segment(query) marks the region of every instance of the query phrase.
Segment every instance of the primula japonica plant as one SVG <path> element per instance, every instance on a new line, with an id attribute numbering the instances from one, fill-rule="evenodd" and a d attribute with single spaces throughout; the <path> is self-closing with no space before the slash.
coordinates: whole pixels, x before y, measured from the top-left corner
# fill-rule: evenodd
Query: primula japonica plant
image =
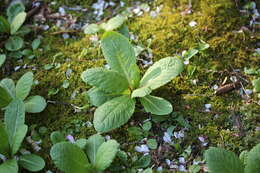
<path id="1" fill-rule="evenodd" d="M 0 81 L 0 109 L 3 108 L 3 109 L 7 106 L 14 100 L 19 99 L 23 101 L 24 101 L 25 107 L 25 111 L 31 113 L 38 113 L 44 110 L 46 106 L 46 102 L 44 98 L 38 95 L 29 97 L 27 98 L 31 90 L 31 88 L 33 84 L 33 74 L 32 72 L 28 72 L 22 76 L 18 81 L 16 85 L 12 79 L 6 78 Z"/>
<path id="2" fill-rule="evenodd" d="M 105 142 L 105 139 L 101 135 L 97 134 L 92 136 L 87 139 L 80 139 L 74 142 L 66 142 L 64 138 L 57 132 L 53 132 L 51 136 L 52 141 L 56 141 L 50 152 L 51 157 L 57 167 L 62 171 L 66 173 L 93 173 L 102 172 L 109 167 L 115 157 L 118 150 L 119 144 L 114 140 L 109 140 Z"/>
<path id="3" fill-rule="evenodd" d="M 145 110 L 147 112 L 158 115 L 165 115 L 172 112 L 172 107 L 171 103 L 162 98 L 150 95 L 152 91 L 164 85 L 169 82 L 183 71 L 183 63 L 178 57 L 169 57 L 161 59 L 148 69 L 142 78 L 140 76 L 140 72 L 136 62 L 136 58 L 134 50 L 129 41 L 126 37 L 116 32 L 110 31 L 104 34 L 101 43 L 101 47 L 106 60 L 111 69 L 97 68 L 89 69 L 82 73 L 82 78 L 84 82 L 93 86 L 93 88 L 88 91 L 88 95 L 92 104 L 98 107 L 94 114 L 94 127 L 99 132 L 106 132 L 119 127 L 127 122 L 133 114 L 135 110 L 136 99 L 139 99 Z"/>
<path id="4" fill-rule="evenodd" d="M 230 151 L 227 151 L 221 148 L 217 148 L 213 147 L 209 149 L 205 152 L 205 155 L 206 163 L 208 167 L 210 173 L 259 173 L 260 171 L 260 144 L 258 144 L 251 150 L 249 152 L 245 151 L 242 152 L 239 157 L 235 155 L 236 154 Z"/>
<path id="5" fill-rule="evenodd" d="M 17 98 L 10 103 L 6 108 L 4 116 L 4 124 L 0 124 L 0 152 L 1 158 L 4 162 L 0 164 L 0 173 L 18 173 L 19 170 L 18 165 L 30 171 L 34 172 L 39 171 L 44 168 L 45 164 L 44 160 L 40 157 L 34 154 L 30 154 L 18 155 L 18 151 L 27 133 L 28 127 L 25 123 L 25 105 L 21 99 Z"/>

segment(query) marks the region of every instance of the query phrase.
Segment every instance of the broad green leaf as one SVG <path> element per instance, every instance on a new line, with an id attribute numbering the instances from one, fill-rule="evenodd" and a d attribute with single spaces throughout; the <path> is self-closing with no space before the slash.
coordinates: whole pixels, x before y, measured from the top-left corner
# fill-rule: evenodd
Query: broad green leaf
<path id="1" fill-rule="evenodd" d="M 259 144 L 254 147 L 253 148 L 253 149 L 249 151 L 246 162 L 245 173 L 256 173 L 260 171 L 260 144 Z"/>
<path id="2" fill-rule="evenodd" d="M 16 97 L 21 99 L 23 100 L 29 95 L 31 88 L 33 84 L 33 74 L 32 72 L 28 72 L 24 74 L 18 81 L 16 85 Z"/>
<path id="3" fill-rule="evenodd" d="M 6 55 L 4 54 L 0 54 L 0 67 L 3 65 L 6 59 Z"/>
<path id="4" fill-rule="evenodd" d="M 140 173 L 153 173 L 152 169 L 150 168 L 148 168 L 143 171 Z"/>
<path id="5" fill-rule="evenodd" d="M 87 94 L 89 98 L 89 100 L 91 104 L 98 107 L 99 106 L 103 104 L 107 101 L 112 99 L 117 96 L 120 96 L 117 94 L 110 94 L 106 93 L 103 91 L 95 87 L 91 88 L 91 89 L 87 91 Z"/>
<path id="6" fill-rule="evenodd" d="M 149 155 L 145 155 L 143 156 L 138 160 L 134 162 L 133 167 L 136 168 L 144 168 L 148 167 L 151 161 L 151 156 Z"/>
<path id="7" fill-rule="evenodd" d="M 18 165 L 16 160 L 14 159 L 10 160 L 8 160 L 0 165 L 0 173 L 18 173 Z"/>
<path id="8" fill-rule="evenodd" d="M 143 77 L 140 82 L 140 86 L 138 87 L 149 87 L 153 90 L 158 88 L 162 86 L 171 81 L 171 80 L 182 72 L 184 67 L 183 66 L 183 62 L 179 59 L 176 57 L 166 57 L 168 58 L 164 58 L 155 63 L 154 65 L 149 68 Z"/>
<path id="9" fill-rule="evenodd" d="M 89 159 L 92 164 L 95 164 L 96 160 L 97 151 L 101 144 L 105 142 L 105 140 L 101 135 L 97 134 L 93 135 L 87 139 L 87 144 L 86 142 L 85 150 Z"/>
<path id="10" fill-rule="evenodd" d="M 10 26 L 7 20 L 2 16 L 0 16 L 0 33 L 9 33 L 10 31 Z"/>
<path id="11" fill-rule="evenodd" d="M 22 48 L 24 43 L 23 39 L 21 37 L 17 36 L 13 36 L 9 38 L 5 44 L 5 48 L 10 51 L 16 51 Z"/>
<path id="12" fill-rule="evenodd" d="M 108 21 L 108 22 L 102 24 L 101 26 L 104 30 L 109 31 L 115 30 L 116 29 L 123 25 L 123 24 L 127 18 L 124 16 L 118 15 L 114 17 L 109 20 Z"/>
<path id="13" fill-rule="evenodd" d="M 55 164 L 60 170 L 65 172 L 66 173 L 87 173 L 88 171 L 88 161 L 87 157 L 81 148 L 76 145 L 68 142 L 62 142 L 54 145 L 51 149 L 50 153 L 51 157 Z"/>
<path id="14" fill-rule="evenodd" d="M 246 165 L 247 157 L 248 159 L 248 153 L 250 152 L 246 151 L 242 151 L 239 156 L 240 161 L 245 165 Z"/>
<path id="15" fill-rule="evenodd" d="M 57 131 L 53 131 L 55 132 L 52 132 L 50 138 L 53 145 L 57 143 L 63 142 L 66 141 L 65 137 L 64 136 L 61 132 Z"/>
<path id="16" fill-rule="evenodd" d="M 41 39 L 37 38 L 38 39 L 34 39 L 32 43 L 32 49 L 35 50 L 38 48 L 39 48 L 39 47 L 41 43 Z"/>
<path id="17" fill-rule="evenodd" d="M 8 137 L 7 133 L 3 124 L 1 122 L 0 124 L 0 140 L 1 138 L 0 147 L 0 154 L 7 156 L 10 148 L 9 149 Z"/>
<path id="18" fill-rule="evenodd" d="M 112 70 L 116 71 L 123 75 L 127 80 L 129 85 L 132 89 L 138 86 L 138 85 L 140 78 L 140 73 L 137 65 L 136 64 L 136 59 L 134 50 L 130 43 L 128 39 L 122 35 L 118 33 L 112 31 L 110 32 L 106 32 L 103 37 L 101 43 L 101 47 L 105 58 Z"/>
<path id="19" fill-rule="evenodd" d="M 11 96 L 9 94 L 6 90 L 6 89 L 1 86 L 0 87 L 0 108 L 4 108 L 4 107 L 8 106 L 8 105 L 12 100 Z"/>
<path id="20" fill-rule="evenodd" d="M 148 95 L 152 92 L 152 89 L 149 87 L 142 87 L 137 89 L 136 89 L 132 92 L 131 96 L 132 98 L 139 97 L 144 97 Z"/>
<path id="21" fill-rule="evenodd" d="M 253 80 L 252 83 L 254 87 L 254 91 L 256 92 L 260 92 L 260 78 Z"/>
<path id="22" fill-rule="evenodd" d="M 12 35 L 17 32 L 24 22 L 26 18 L 26 14 L 25 12 L 21 12 L 15 16 L 12 21 L 10 27 L 11 31 L 11 35 Z"/>
<path id="23" fill-rule="evenodd" d="M 95 129 L 99 132 L 107 132 L 111 130 L 119 127 L 127 122 L 130 118 L 134 112 L 135 108 L 135 100 L 130 98 L 131 97 L 126 95 L 124 96 L 117 97 L 105 103 L 96 109 L 95 113 L 94 114 L 94 125 Z"/>
<path id="24" fill-rule="evenodd" d="M 15 99 L 8 105 L 6 111 L 5 110 L 4 120 L 8 137 L 9 143 L 12 149 L 13 144 L 14 144 L 17 132 L 21 129 L 19 128 L 24 125 L 25 119 L 25 107 L 23 102 L 19 99 Z"/>
<path id="25" fill-rule="evenodd" d="M 0 86 L 4 88 L 13 99 L 15 98 L 15 84 L 13 80 L 8 78 L 6 78 L 0 81 Z"/>
<path id="26" fill-rule="evenodd" d="M 47 104 L 44 98 L 40 96 L 36 95 L 38 96 L 32 96 L 25 100 L 25 111 L 31 113 L 37 113 L 42 112 L 45 108 Z"/>
<path id="27" fill-rule="evenodd" d="M 206 163 L 208 167 L 210 173 L 244 173 L 244 170 L 243 165 L 239 159 L 233 152 L 227 151 L 221 148 L 218 148 L 212 147 L 205 152 L 205 155 Z"/>
<path id="28" fill-rule="evenodd" d="M 146 112 L 149 112 L 156 115 L 166 115 L 172 112 L 173 109 L 171 103 L 166 100 L 162 98 L 149 95 L 141 98 L 140 99 L 142 105 L 143 105 Z"/>
<path id="29" fill-rule="evenodd" d="M 85 147 L 87 143 L 87 140 L 83 138 L 76 140 L 75 144 L 79 147 L 84 150 Z"/>
<path id="30" fill-rule="evenodd" d="M 45 165 L 45 162 L 41 157 L 34 154 L 28 154 L 20 156 L 19 161 L 18 160 L 19 165 L 20 165 L 27 170 L 33 172 L 39 171 L 43 169 Z"/>
<path id="31" fill-rule="evenodd" d="M 17 129 L 15 136 L 14 135 L 13 143 L 10 143 L 12 151 L 13 156 L 15 153 L 16 155 L 16 153 L 19 149 L 25 137 L 28 130 L 28 126 L 24 124 L 19 127 Z"/>
<path id="32" fill-rule="evenodd" d="M 118 151 L 119 144 L 114 140 L 110 140 L 101 144 L 97 151 L 95 166 L 98 170 L 104 170 L 109 167 L 112 162 Z"/>
<path id="33" fill-rule="evenodd" d="M 91 24 L 84 27 L 84 33 L 87 34 L 94 34 L 98 33 L 101 29 L 99 25 L 95 24 Z"/>
<path id="34" fill-rule="evenodd" d="M 101 68 L 93 68 L 87 70 L 82 73 L 81 77 L 83 81 L 104 91 L 110 93 L 121 93 L 127 89 L 128 87 L 128 83 L 126 79 L 122 75 L 115 71 L 105 69 Z"/>
<path id="35" fill-rule="evenodd" d="M 10 23 L 12 22 L 14 17 L 21 12 L 24 12 L 25 11 L 25 7 L 24 7 L 23 3 L 19 2 L 17 2 L 12 4 L 8 7 L 7 12 L 7 14 L 9 23 Z"/>

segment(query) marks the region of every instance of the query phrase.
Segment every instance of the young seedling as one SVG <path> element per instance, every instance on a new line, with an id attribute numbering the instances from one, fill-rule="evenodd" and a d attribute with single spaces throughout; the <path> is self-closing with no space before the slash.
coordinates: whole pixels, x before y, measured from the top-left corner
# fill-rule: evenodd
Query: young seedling
<path id="1" fill-rule="evenodd" d="M 33 73 L 31 72 L 27 72 L 19 79 L 16 85 L 12 79 L 6 78 L 0 81 L 0 109 L 5 107 L 9 105 L 13 100 L 19 99 L 23 101 L 24 101 L 25 107 L 25 111 L 29 113 L 38 113 L 43 111 L 47 105 L 45 100 L 43 97 L 36 95 L 37 96 L 32 96 L 27 98 L 31 90 L 31 88 L 33 84 Z"/>
<path id="2" fill-rule="evenodd" d="M 19 170 L 18 165 L 30 171 L 34 172 L 42 170 L 44 168 L 45 164 L 44 160 L 40 157 L 34 154 L 27 154 L 21 155 L 17 157 L 17 153 L 27 133 L 28 127 L 25 123 L 25 105 L 21 99 L 17 98 L 12 101 L 6 108 L 4 116 L 4 120 L 5 124 L 0 124 L 0 137 L 1 141 L 0 146 L 0 153 L 4 161 L 0 166 L 0 173 L 18 173 Z"/>
<path id="3" fill-rule="evenodd" d="M 235 155 L 236 154 L 230 151 L 227 151 L 221 148 L 217 148 L 213 147 L 209 149 L 205 152 L 205 155 L 206 163 L 208 167 L 210 173 L 256 173 L 260 172 L 260 144 L 257 144 L 251 151 L 247 152 L 242 152 L 239 157 Z"/>
<path id="4" fill-rule="evenodd" d="M 92 104 L 98 107 L 94 114 L 94 127 L 99 132 L 106 132 L 119 127 L 126 123 L 134 113 L 135 109 L 136 99 L 139 99 L 145 110 L 147 112 L 158 115 L 165 115 L 171 113 L 173 108 L 170 102 L 162 98 L 150 95 L 152 91 L 166 84 L 183 71 L 183 61 L 176 57 L 169 57 L 161 59 L 148 69 L 142 78 L 140 76 L 140 72 L 136 62 L 135 52 L 128 39 L 123 35 L 113 31 L 109 31 L 104 34 L 101 43 L 101 47 L 106 60 L 111 69 L 110 70 L 102 68 L 95 68 L 89 69 L 82 73 L 81 78 L 88 84 L 94 87 L 88 91 L 88 95 Z"/>
<path id="5" fill-rule="evenodd" d="M 76 143 L 67 142 L 59 136 L 62 136 L 56 132 L 52 136 L 53 141 L 57 141 L 57 137 L 59 138 L 58 143 L 54 144 L 54 145 L 51 149 L 50 154 L 52 159 L 57 167 L 62 171 L 66 173 L 93 173 L 102 172 L 110 166 L 118 151 L 119 144 L 114 140 L 109 140 L 105 142 L 105 139 L 101 135 L 97 134 L 92 136 L 87 139 L 80 139 L 74 142 Z"/>

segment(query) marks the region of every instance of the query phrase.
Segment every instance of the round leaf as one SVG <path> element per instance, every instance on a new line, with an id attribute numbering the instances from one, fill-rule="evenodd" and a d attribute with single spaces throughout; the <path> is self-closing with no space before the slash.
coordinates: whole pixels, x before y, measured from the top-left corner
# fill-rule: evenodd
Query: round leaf
<path id="1" fill-rule="evenodd" d="M 1 79 L 0 86 L 4 88 L 12 98 L 15 98 L 15 84 L 13 80 L 8 78 L 6 78 L 2 80 Z"/>
<path id="2" fill-rule="evenodd" d="M 96 109 L 95 113 L 94 114 L 94 125 L 95 129 L 99 132 L 107 132 L 111 130 L 119 127 L 127 122 L 130 118 L 134 112 L 135 108 L 135 100 L 131 99 L 130 96 L 124 95 L 126 96 L 123 96 L 117 97 L 105 103 Z"/>
<path id="3" fill-rule="evenodd" d="M 81 148 L 74 144 L 67 142 L 60 142 L 62 143 L 55 144 L 51 149 L 50 153 L 51 157 L 55 164 L 60 170 L 65 172 L 68 173 L 84 173 L 88 172 L 88 160 L 85 154 L 82 150 Z"/>
<path id="4" fill-rule="evenodd" d="M 44 160 L 39 156 L 32 154 L 28 154 L 20 156 L 20 158 L 18 162 L 21 166 L 29 171 L 34 172 L 42 170 L 44 168 L 45 164 Z"/>
<path id="5" fill-rule="evenodd" d="M 18 165 L 16 160 L 14 159 L 10 160 L 8 160 L 2 164 L 0 166 L 0 172 L 3 173 L 18 173 Z"/>
<path id="6" fill-rule="evenodd" d="M 25 108 L 26 112 L 33 113 L 37 113 L 42 112 L 45 108 L 47 104 L 44 98 L 40 96 L 31 96 L 33 97 L 29 97 L 25 102 Z"/>
<path id="7" fill-rule="evenodd" d="M 25 11 L 25 7 L 24 7 L 23 3 L 22 3 L 18 1 L 18 2 L 11 4 L 7 9 L 7 14 L 9 23 L 11 23 L 14 17 L 21 12 L 24 12 Z"/>
<path id="8" fill-rule="evenodd" d="M 150 149 L 156 149 L 158 145 L 157 141 L 154 139 L 148 139 L 147 144 Z"/>
<path id="9" fill-rule="evenodd" d="M 253 147 L 253 149 L 249 151 L 246 161 L 246 164 L 245 173 L 254 173 L 259 172 L 260 168 L 260 144 L 259 144 Z"/>
<path id="10" fill-rule="evenodd" d="M 65 137 L 64 136 L 61 132 L 57 131 L 53 132 L 52 132 L 50 137 L 52 144 L 56 144 L 57 143 L 66 141 Z"/>
<path id="11" fill-rule="evenodd" d="M 16 51 L 22 48 L 24 43 L 22 38 L 17 36 L 13 36 L 9 38 L 5 44 L 5 48 L 10 51 Z"/>
<path id="12" fill-rule="evenodd" d="M 32 49 L 35 50 L 39 47 L 41 43 L 41 39 L 37 38 L 38 39 L 34 39 L 32 43 Z"/>

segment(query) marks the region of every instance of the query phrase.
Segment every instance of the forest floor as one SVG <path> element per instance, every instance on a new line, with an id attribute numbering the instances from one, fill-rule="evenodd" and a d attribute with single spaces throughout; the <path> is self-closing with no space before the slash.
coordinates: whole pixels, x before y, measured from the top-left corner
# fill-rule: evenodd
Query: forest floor
<path id="1" fill-rule="evenodd" d="M 168 56 L 181 55 L 183 51 L 198 47 L 203 42 L 209 44 L 209 48 L 201 52 L 185 63 L 185 70 L 176 78 L 166 85 L 157 90 L 152 94 L 165 98 L 171 102 L 174 110 L 170 115 L 162 116 L 155 116 L 145 112 L 140 104 L 137 105 L 137 110 L 127 124 L 117 129 L 103 135 L 107 138 L 116 139 L 120 144 L 120 149 L 128 154 L 128 159 L 126 163 L 117 157 L 110 168 L 110 172 L 134 172 L 147 167 L 151 167 L 155 170 L 166 172 L 205 172 L 206 168 L 203 158 L 203 152 L 210 147 L 222 147 L 238 154 L 245 150 L 248 150 L 260 142 L 260 94 L 255 91 L 251 81 L 260 77 L 260 28 L 252 22 L 254 14 L 251 10 L 244 8 L 245 3 L 239 3 L 234 0 L 198 0 L 191 3 L 187 0 L 135 1 L 127 3 L 121 2 L 105 2 L 101 0 L 97 3 L 90 1 L 77 1 L 57 0 L 55 1 L 46 1 L 35 14 L 25 23 L 32 26 L 33 31 L 24 38 L 26 43 L 24 48 L 29 47 L 35 38 L 41 38 L 40 48 L 35 51 L 35 56 L 32 60 L 25 56 L 21 60 L 9 59 L 5 68 L 0 73 L 1 79 L 7 77 L 17 80 L 27 71 L 33 71 L 35 78 L 32 94 L 42 95 L 46 100 L 48 104 L 45 110 L 38 114 L 26 114 L 26 121 L 30 126 L 28 135 L 35 141 L 41 141 L 39 154 L 46 160 L 46 167 L 43 172 L 49 171 L 58 172 L 49 156 L 49 151 L 51 147 L 50 136 L 51 132 L 59 130 L 66 135 L 71 135 L 77 138 L 86 138 L 96 133 L 92 123 L 95 107 L 91 106 L 84 94 L 90 87 L 83 82 L 80 76 L 87 68 L 105 66 L 105 61 L 100 48 L 100 40 L 101 34 L 87 35 L 82 31 L 82 27 L 87 24 L 105 21 L 117 14 L 127 11 L 130 15 L 126 23 L 131 34 L 131 42 L 139 50 L 138 57 L 138 64 L 143 73 L 153 62 Z M 140 159 L 144 154 L 151 156 L 151 162 L 136 164 L 136 160 Z M 28 150 L 33 150 L 28 142 L 24 142 L 23 146 Z M 4 48 L 0 48 L 0 52 L 5 52 Z M 232 88 L 227 91 L 226 87 Z"/>

